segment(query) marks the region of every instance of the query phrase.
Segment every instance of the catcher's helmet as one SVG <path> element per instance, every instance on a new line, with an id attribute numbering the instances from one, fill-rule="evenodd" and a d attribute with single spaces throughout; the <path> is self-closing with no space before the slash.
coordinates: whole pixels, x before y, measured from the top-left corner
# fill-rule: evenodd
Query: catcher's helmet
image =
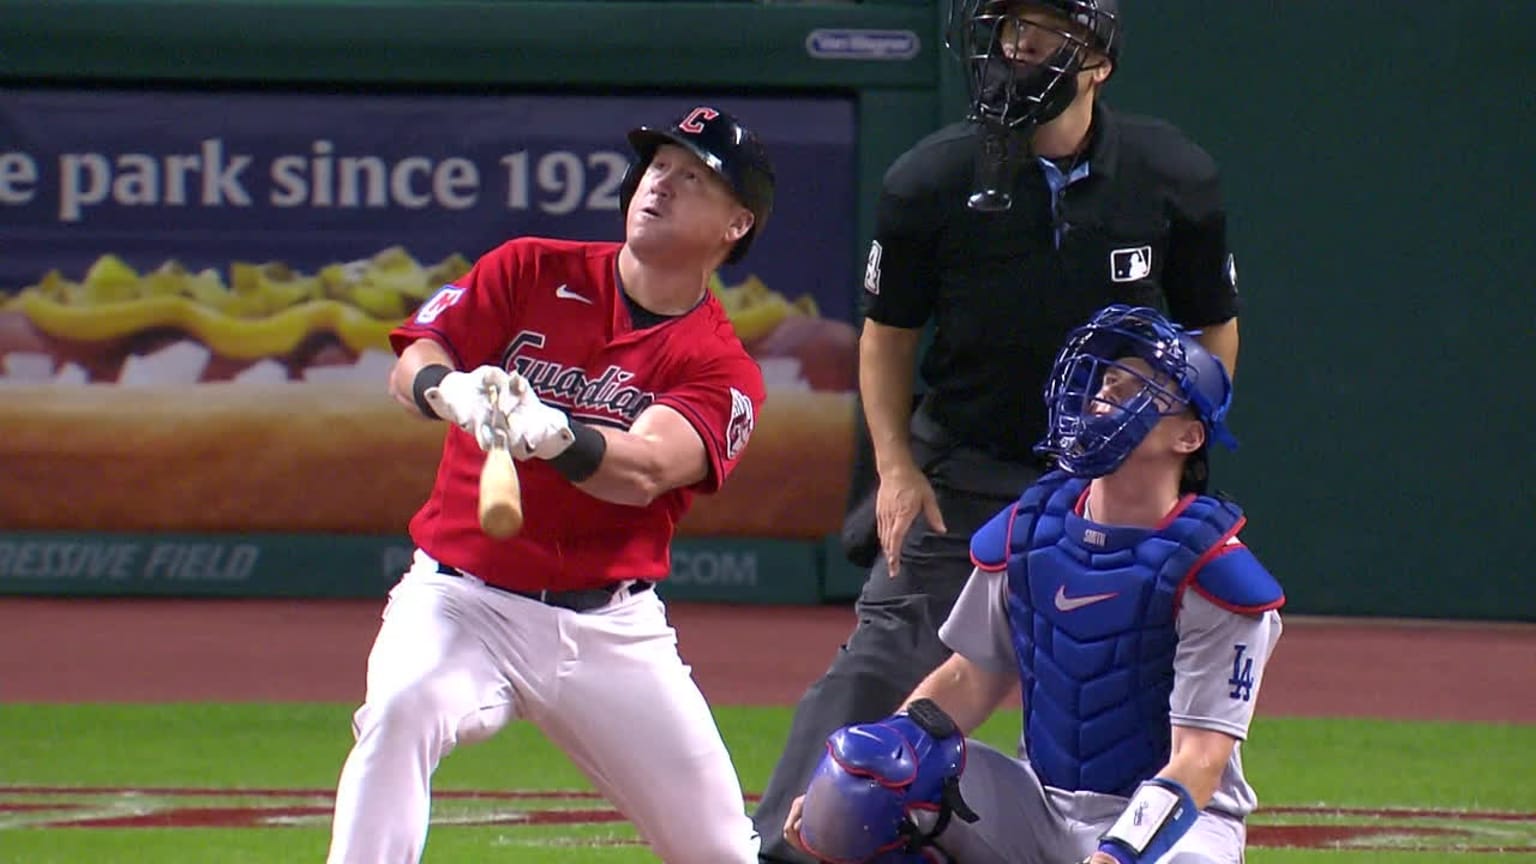
<path id="1" fill-rule="evenodd" d="M 1122 41 L 1118 0 L 952 0 L 946 43 L 965 65 L 971 101 L 970 119 L 979 122 L 988 121 L 1012 127 L 1043 124 L 1060 115 L 1077 95 L 1076 74 L 1084 69 L 1090 51 L 1117 65 Z M 1004 45 L 1004 33 L 1019 34 L 1019 14 L 1035 10 L 1053 13 L 1071 24 L 1049 30 L 1060 38 L 1060 44 L 1051 55 L 1033 63 L 1009 58 Z"/>
<path id="2" fill-rule="evenodd" d="M 1099 477 L 1115 471 L 1161 419 L 1192 407 L 1205 426 L 1209 437 L 1234 450 L 1238 444 L 1224 425 L 1233 393 L 1230 379 L 1221 362 L 1185 331 L 1152 308 L 1114 305 L 1101 310 L 1086 324 L 1071 332 L 1058 356 L 1044 392 L 1048 410 L 1048 432 L 1036 452 L 1054 456 L 1061 470 L 1078 477 Z M 1117 387 L 1112 399 L 1102 393 L 1106 371 L 1114 370 L 1132 385 L 1133 393 Z M 1151 375 L 1121 361 L 1137 357 L 1151 367 Z"/>
<path id="3" fill-rule="evenodd" d="M 733 264 L 742 259 L 755 238 L 763 229 L 772 210 L 775 182 L 773 167 L 759 138 L 729 113 L 700 105 L 666 128 L 642 126 L 628 132 L 628 141 L 636 154 L 619 186 L 621 214 L 626 214 L 641 177 L 661 144 L 673 144 L 689 150 L 727 182 L 738 199 L 754 216 L 753 226 L 733 248 L 725 263 Z"/>

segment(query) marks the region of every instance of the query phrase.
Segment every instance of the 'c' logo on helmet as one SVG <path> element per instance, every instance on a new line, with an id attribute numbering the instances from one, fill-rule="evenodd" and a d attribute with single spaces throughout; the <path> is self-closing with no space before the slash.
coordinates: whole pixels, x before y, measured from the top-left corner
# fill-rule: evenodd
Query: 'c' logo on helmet
<path id="1" fill-rule="evenodd" d="M 702 121 L 710 121 L 719 116 L 719 112 L 712 108 L 700 106 L 694 109 L 678 124 L 678 128 L 690 134 L 701 134 L 704 130 Z"/>

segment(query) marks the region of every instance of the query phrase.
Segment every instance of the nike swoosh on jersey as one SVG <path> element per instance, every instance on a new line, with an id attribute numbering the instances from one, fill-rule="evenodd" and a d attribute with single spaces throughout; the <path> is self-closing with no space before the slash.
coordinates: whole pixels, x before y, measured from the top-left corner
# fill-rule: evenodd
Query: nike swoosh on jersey
<path id="1" fill-rule="evenodd" d="M 567 285 L 563 283 L 557 287 L 555 293 L 556 297 L 561 299 L 576 300 L 586 304 L 591 305 L 593 301 L 587 297 L 579 293 L 570 290 Z"/>
<path id="2" fill-rule="evenodd" d="M 1113 598 L 1118 596 L 1118 592 L 1086 595 L 1075 597 L 1067 597 L 1064 586 L 1059 586 L 1054 599 L 1055 608 L 1063 612 L 1069 612 L 1090 605 Z"/>

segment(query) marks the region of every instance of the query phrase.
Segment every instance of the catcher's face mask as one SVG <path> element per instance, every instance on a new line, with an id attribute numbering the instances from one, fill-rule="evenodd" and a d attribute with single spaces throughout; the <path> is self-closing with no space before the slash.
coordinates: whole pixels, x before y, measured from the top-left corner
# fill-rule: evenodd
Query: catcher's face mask
<path id="1" fill-rule="evenodd" d="M 1221 365 L 1189 334 L 1154 310 L 1116 305 L 1101 310 L 1089 323 L 1072 331 L 1058 356 L 1045 395 L 1049 414 L 1047 436 L 1035 450 L 1055 457 L 1061 470 L 1078 477 L 1100 477 L 1115 471 L 1165 416 L 1176 416 L 1192 409 L 1212 439 L 1234 450 L 1237 444 L 1224 425 L 1231 398 L 1231 382 Z"/>

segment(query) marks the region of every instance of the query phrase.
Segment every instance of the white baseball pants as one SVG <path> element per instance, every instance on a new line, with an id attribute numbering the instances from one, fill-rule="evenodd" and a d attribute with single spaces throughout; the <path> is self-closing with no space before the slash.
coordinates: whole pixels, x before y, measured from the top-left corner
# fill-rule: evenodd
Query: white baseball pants
<path id="1" fill-rule="evenodd" d="M 676 635 L 654 590 L 631 596 L 622 590 L 608 606 L 582 614 L 493 589 L 473 579 L 438 573 L 435 561 L 418 551 L 412 567 L 392 590 L 368 662 L 365 704 L 354 714 L 355 745 L 340 772 L 328 864 L 413 864 L 421 858 L 428 830 L 430 779 L 441 759 L 458 745 L 487 739 L 515 717 L 531 721 L 576 764 L 667 864 L 756 864 L 759 845 L 733 765 L 706 703 L 677 651 Z"/>

